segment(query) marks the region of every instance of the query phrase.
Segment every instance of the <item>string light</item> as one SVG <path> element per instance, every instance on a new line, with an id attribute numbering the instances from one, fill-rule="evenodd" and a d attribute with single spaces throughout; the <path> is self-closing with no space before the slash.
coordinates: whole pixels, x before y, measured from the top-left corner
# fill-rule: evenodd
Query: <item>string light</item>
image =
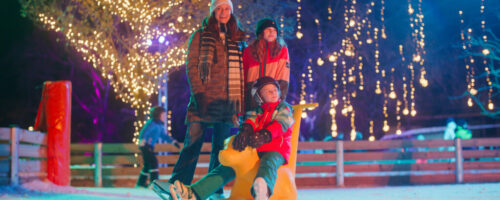
<path id="1" fill-rule="evenodd" d="M 470 61 L 472 61 L 473 60 L 472 55 L 468 55 L 464 60 L 465 65 L 467 74 L 466 77 L 467 90 L 468 90 L 470 94 L 475 95 L 477 94 L 477 90 L 475 89 L 474 66 Z M 463 16 L 463 12 L 461 9 L 459 12 L 461 28 L 460 37 L 462 41 L 462 46 L 463 50 L 466 50 L 471 47 L 471 46 L 470 42 L 468 45 L 466 41 L 471 41 L 470 40 L 470 34 L 467 34 L 467 38 L 466 40 L 464 28 L 465 29 Z M 467 104 L 471 108 L 474 104 L 471 97 L 468 97 Z M 469 29 L 469 32 L 471 32 L 471 29 Z"/>
<path id="2" fill-rule="evenodd" d="M 468 92 L 470 95 L 467 99 L 467 104 L 470 108 L 474 105 L 473 98 L 486 115 L 496 115 L 493 111 L 495 108 L 493 101 L 493 91 L 494 87 L 492 78 L 493 62 L 487 62 L 491 59 L 495 57 L 495 55 L 491 55 L 492 52 L 488 48 L 489 43 L 486 29 L 485 10 L 485 1 L 481 0 L 480 5 L 480 24 L 481 30 L 475 35 L 479 35 L 477 40 L 471 36 L 475 33 L 471 27 L 467 28 L 464 26 L 463 11 L 459 11 L 461 29 L 460 34 L 462 42 L 462 48 L 468 55 L 464 61 L 467 74 L 466 83 Z M 477 81 L 475 78 L 475 70 L 480 71 L 484 68 L 484 74 L 486 85 L 477 89 L 476 88 Z M 487 98 L 485 103 L 483 104 L 484 99 L 480 99 L 479 92 L 487 90 Z M 476 62 L 473 56 L 479 56 L 482 62 Z M 481 66 L 477 70 L 477 66 Z M 479 52 L 475 53 L 477 49 Z M 474 48 L 471 46 L 474 45 Z"/>
<path id="3" fill-rule="evenodd" d="M 418 0 L 417 5 L 417 11 L 414 10 L 413 5 L 413 0 L 408 0 L 408 11 L 410 18 L 410 26 L 412 30 L 411 35 L 412 35 L 412 39 L 415 45 L 415 52 L 412 57 L 412 60 L 416 67 L 418 66 L 420 69 L 420 76 L 419 81 L 422 87 L 428 87 L 428 82 L 425 77 L 426 73 L 424 66 L 425 61 L 424 57 L 426 53 L 425 48 L 425 42 L 424 25 L 423 20 L 424 16 L 422 10 L 422 0 Z"/>
<path id="4" fill-rule="evenodd" d="M 333 137 L 337 137 L 338 135 L 338 129 L 336 121 L 336 112 L 337 114 L 336 108 L 339 103 L 337 93 L 338 88 L 338 84 L 334 84 L 334 87 L 332 92 L 330 95 L 330 101 L 331 99 L 330 106 L 330 112 L 332 122 L 331 127 L 331 136 Z M 333 83 L 337 83 L 338 79 L 337 74 L 337 69 L 338 65 L 337 60 L 338 56 L 337 52 L 333 52 L 333 54 L 329 56 L 329 61 L 332 62 L 332 81 Z"/>
<path id="5" fill-rule="evenodd" d="M 297 0 L 297 29 L 296 36 L 299 40 L 300 39 L 303 37 L 303 33 L 301 31 L 302 26 L 301 23 L 301 8 L 302 10 L 301 4 L 301 0 Z"/>
<path id="6" fill-rule="evenodd" d="M 369 125 L 369 132 L 370 136 L 369 137 L 369 141 L 375 141 L 374 130 L 374 124 L 373 120 L 370 120 Z"/>
<path id="7" fill-rule="evenodd" d="M 365 87 L 364 72 L 368 70 L 363 66 L 373 66 L 374 78 L 375 87 L 373 92 L 380 95 L 384 102 L 381 106 L 383 118 L 381 127 L 383 131 L 388 133 L 391 129 L 390 120 L 394 112 L 397 124 L 393 127 L 396 134 L 400 134 L 402 116 L 416 116 L 417 112 L 415 105 L 415 92 L 414 81 L 416 76 L 414 66 L 418 66 L 420 83 L 424 87 L 429 84 L 425 78 L 426 74 L 424 66 L 425 44 L 423 30 L 423 18 L 420 0 L 414 11 L 410 1 L 409 9 L 410 17 L 415 17 L 411 21 L 412 33 L 418 28 L 417 35 L 412 34 L 413 44 L 415 45 L 415 51 L 407 63 L 403 51 L 403 45 L 398 46 L 401 59 L 401 70 L 396 70 L 396 67 L 391 67 L 386 70 L 381 64 L 380 45 L 388 37 L 385 26 L 385 1 L 381 1 L 377 6 L 374 0 L 365 6 L 359 6 L 356 0 L 352 1 L 344 0 L 344 37 L 341 41 L 341 48 L 329 55 L 328 59 L 332 64 L 332 80 L 334 84 L 332 93 L 330 95 L 330 113 L 332 120 L 331 132 L 333 137 L 338 134 L 337 117 L 348 117 L 350 122 L 350 139 L 354 140 L 356 136 L 356 116 L 353 101 Z M 375 140 L 373 119 L 369 124 L 370 134 L 369 140 Z M 373 19 L 378 17 L 373 14 L 373 10 L 378 7 L 380 12 L 379 21 Z M 394 110 L 389 109 L 389 105 L 395 105 Z M 396 81 L 396 77 L 401 79 L 401 83 Z M 401 84 L 401 87 L 396 87 L 396 83 Z M 374 58 L 365 59 L 367 55 Z M 396 72 L 401 73 L 401 75 L 396 76 Z M 340 115 L 336 116 L 338 108 Z M 364 53 L 368 49 L 372 52 Z M 395 90 L 401 88 L 401 92 Z M 365 11 L 359 8 L 366 8 Z M 343 89 L 338 90 L 339 86 Z M 331 9 L 329 6 L 329 15 Z"/>
<path id="8" fill-rule="evenodd" d="M 328 20 L 331 21 L 333 17 L 331 16 L 333 16 L 333 12 L 331 6 L 331 1 L 329 2 L 328 11 Z"/>
<path id="9" fill-rule="evenodd" d="M 307 85 L 312 85 L 313 81 L 313 69 L 311 65 L 313 63 L 311 58 L 310 57 L 308 61 L 307 72 L 307 77 L 305 77 L 305 81 L 302 82 L 302 88 L 304 88 L 303 93 L 304 97 L 303 98 L 310 102 L 314 102 L 314 92 L 309 92 L 309 95 L 307 95 L 306 88 L 307 90 Z M 309 110 L 315 109 L 313 108 L 309 108 Z M 311 87 L 308 88 L 312 89 Z"/>
<path id="10" fill-rule="evenodd" d="M 186 46 L 192 33 L 198 29 L 202 20 L 208 13 L 209 1 L 191 1 L 167 0 L 163 1 L 149 0 L 134 1 L 124 0 L 71 0 L 69 1 L 21 1 L 24 15 L 32 19 L 44 29 L 59 33 L 70 46 L 80 53 L 83 59 L 91 64 L 100 74 L 104 78 L 109 80 L 112 87 L 118 98 L 131 106 L 138 121 L 134 122 L 135 130 L 133 142 L 138 142 L 137 137 L 151 106 L 150 97 L 158 93 L 158 79 L 171 68 L 184 65 L 186 58 Z M 281 26 L 293 24 L 283 19 L 284 8 L 277 8 L 273 14 L 281 17 Z M 236 9 L 253 8 L 254 2 L 240 2 Z M 267 4 L 283 4 L 282 2 L 264 2 Z M 248 30 L 252 26 L 249 22 L 244 28 Z M 284 4 L 293 5 L 289 1 Z"/>
<path id="11" fill-rule="evenodd" d="M 487 108 L 490 110 L 494 110 L 494 105 L 492 101 L 493 87 L 491 77 L 491 69 L 490 69 L 488 64 L 488 60 L 486 56 L 486 55 L 490 54 L 488 49 L 483 49 L 482 52 L 485 56 L 482 56 L 484 67 L 485 65 L 486 77 L 486 81 L 488 85 L 488 104 Z M 485 29 L 486 25 L 485 16 L 485 0 L 481 0 L 480 8 L 481 22 L 481 26 L 482 38 L 485 45 L 487 42 L 487 37 Z"/>
<path id="12" fill-rule="evenodd" d="M 182 1 L 165 1 L 153 3 L 141 1 L 133 1 L 119 0 L 115 1 L 103 0 L 96 0 L 95 4 L 81 3 L 73 1 L 65 9 L 66 17 L 59 17 L 59 11 L 51 4 L 43 4 L 37 8 L 29 4 L 25 10 L 35 16 L 34 17 L 45 29 L 61 33 L 71 46 L 81 53 L 84 60 L 92 64 L 92 66 L 100 72 L 102 77 L 108 79 L 115 92 L 122 101 L 131 105 L 135 110 L 135 116 L 139 118 L 135 123 L 135 130 L 133 142 L 137 142 L 138 131 L 145 123 L 143 116 L 147 116 L 151 104 L 149 101 L 150 97 L 158 92 L 158 78 L 164 74 L 168 68 L 183 65 L 186 56 L 185 43 L 188 38 L 199 26 L 194 23 L 192 17 L 177 16 L 170 18 L 162 18 L 165 14 L 180 5 Z M 108 28 L 117 26 L 121 28 Z M 118 23 L 115 19 L 119 19 Z"/>
<path id="13" fill-rule="evenodd" d="M 282 35 L 283 37 L 284 33 L 284 28 L 285 26 L 284 21 L 284 17 L 282 14 L 280 17 L 280 35 Z"/>
<path id="14" fill-rule="evenodd" d="M 318 46 L 320 53 L 321 56 L 323 54 L 322 47 L 322 37 L 320 23 L 319 19 L 316 18 L 315 21 L 316 26 L 317 24 L 318 38 Z M 317 64 L 318 66 L 322 66 L 324 63 L 323 59 L 320 57 L 318 57 L 317 60 Z"/>
<path id="15" fill-rule="evenodd" d="M 387 37 L 385 30 L 385 21 L 384 23 L 385 19 L 384 15 L 385 5 L 385 1 L 383 0 L 381 0 L 381 9 L 380 13 L 381 19 L 381 37 L 384 39 L 388 38 Z"/>
<path id="16" fill-rule="evenodd" d="M 168 114 L 167 118 L 168 116 L 167 121 L 168 121 L 167 125 L 167 129 L 170 136 L 172 136 L 171 132 L 172 128 L 172 120 L 171 122 L 172 118 L 172 110 L 168 110 Z"/>

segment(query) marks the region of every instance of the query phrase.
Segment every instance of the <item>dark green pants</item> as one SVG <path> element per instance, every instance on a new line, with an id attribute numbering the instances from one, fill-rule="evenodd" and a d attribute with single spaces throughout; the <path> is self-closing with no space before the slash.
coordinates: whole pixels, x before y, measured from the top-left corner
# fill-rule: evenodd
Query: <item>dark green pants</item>
<path id="1" fill-rule="evenodd" d="M 220 165 L 211 171 L 201 179 L 195 183 L 191 186 L 196 196 L 200 199 L 206 199 L 218 189 L 234 179 L 235 178 L 235 174 L 234 170 L 230 167 Z M 257 173 L 256 177 L 262 177 L 266 181 L 268 188 L 269 194 L 271 194 L 277 177 L 277 171 L 279 167 L 285 163 L 285 160 L 281 154 L 275 151 L 270 151 L 259 153 L 260 161 L 260 166 Z M 254 196 L 253 190 L 251 190 L 251 194 Z"/>

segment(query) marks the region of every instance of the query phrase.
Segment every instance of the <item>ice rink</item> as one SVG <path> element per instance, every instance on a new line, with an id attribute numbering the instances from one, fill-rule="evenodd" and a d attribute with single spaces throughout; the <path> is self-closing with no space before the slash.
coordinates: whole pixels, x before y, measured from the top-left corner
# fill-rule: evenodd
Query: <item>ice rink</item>
<path id="1" fill-rule="evenodd" d="M 334 200 L 338 199 L 347 200 L 397 200 L 401 199 L 408 200 L 462 200 L 477 199 L 500 200 L 500 183 L 479 183 L 475 184 L 426 185 L 410 186 L 375 187 L 367 188 L 333 188 L 311 189 L 300 189 L 298 192 L 298 200 Z M 9 186 L 0 186 L 0 199 L 49 199 L 54 200 L 59 199 L 82 200 L 86 200 L 90 199 L 95 200 L 122 199 L 160 199 L 152 190 L 133 188 L 105 188 L 83 187 L 66 187 L 56 186 L 46 182 L 40 182 L 38 181 L 25 184 L 17 187 Z M 226 190 L 227 196 L 230 190 Z"/>

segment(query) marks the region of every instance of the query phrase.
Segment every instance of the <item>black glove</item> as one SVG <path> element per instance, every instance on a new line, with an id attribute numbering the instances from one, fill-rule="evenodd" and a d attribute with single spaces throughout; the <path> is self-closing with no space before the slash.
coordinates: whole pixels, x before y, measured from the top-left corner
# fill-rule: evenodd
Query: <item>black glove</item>
<path id="1" fill-rule="evenodd" d="M 250 124 L 246 123 L 243 123 L 239 128 L 238 134 L 235 136 L 232 144 L 234 149 L 238 151 L 243 151 L 246 147 L 248 145 L 250 136 L 253 134 L 254 134 L 253 128 Z"/>
<path id="2" fill-rule="evenodd" d="M 251 135 L 249 145 L 250 146 L 254 148 L 257 148 L 266 143 L 270 142 L 272 139 L 272 135 L 270 131 L 266 129 L 262 129 L 258 131 Z"/>

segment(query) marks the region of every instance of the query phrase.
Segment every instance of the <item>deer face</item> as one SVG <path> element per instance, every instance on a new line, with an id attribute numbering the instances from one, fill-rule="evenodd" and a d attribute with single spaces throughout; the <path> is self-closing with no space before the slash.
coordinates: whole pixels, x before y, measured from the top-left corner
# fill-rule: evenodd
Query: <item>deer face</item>
<path id="1" fill-rule="evenodd" d="M 257 163 L 259 159 L 257 154 L 257 150 L 248 146 L 242 151 L 241 152 L 234 149 L 233 150 L 232 143 L 234 139 L 234 136 L 233 136 L 225 140 L 225 146 L 224 150 L 220 151 L 219 156 L 219 160 L 222 165 L 231 167 L 242 166 L 251 167 Z"/>

